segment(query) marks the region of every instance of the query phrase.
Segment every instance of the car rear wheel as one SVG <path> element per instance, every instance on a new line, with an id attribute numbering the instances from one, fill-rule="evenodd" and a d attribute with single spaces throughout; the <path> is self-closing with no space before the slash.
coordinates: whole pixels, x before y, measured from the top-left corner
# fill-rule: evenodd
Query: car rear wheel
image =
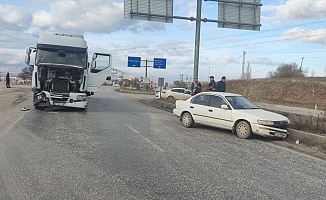
<path id="1" fill-rule="evenodd" d="M 189 128 L 193 126 L 194 122 L 194 121 L 190 113 L 187 112 L 183 114 L 181 118 L 182 124 L 183 126 Z"/>
<path id="2" fill-rule="evenodd" d="M 236 132 L 238 136 L 239 137 L 243 139 L 246 139 L 251 137 L 252 136 L 252 132 L 251 127 L 249 123 L 245 121 L 241 121 L 237 123 L 236 128 Z"/>
<path id="3" fill-rule="evenodd" d="M 167 99 L 168 100 L 172 101 L 173 99 L 174 101 L 174 97 L 172 96 L 168 96 Z"/>

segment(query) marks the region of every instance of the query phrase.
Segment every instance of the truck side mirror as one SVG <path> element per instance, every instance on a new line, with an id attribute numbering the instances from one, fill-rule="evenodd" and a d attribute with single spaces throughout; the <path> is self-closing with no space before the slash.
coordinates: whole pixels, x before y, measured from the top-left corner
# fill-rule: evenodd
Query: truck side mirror
<path id="1" fill-rule="evenodd" d="M 28 66 L 30 63 L 30 55 L 28 54 L 26 55 L 25 56 L 25 62 Z"/>
<path id="2" fill-rule="evenodd" d="M 31 49 L 29 48 L 27 49 L 26 50 L 26 54 L 29 55 L 31 54 Z"/>

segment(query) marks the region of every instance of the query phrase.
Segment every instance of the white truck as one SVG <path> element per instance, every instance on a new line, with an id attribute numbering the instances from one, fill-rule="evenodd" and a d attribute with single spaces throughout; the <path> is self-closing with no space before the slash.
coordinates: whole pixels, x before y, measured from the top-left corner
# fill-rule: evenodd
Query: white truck
<path id="1" fill-rule="evenodd" d="M 64 107 L 71 107 L 84 109 L 87 107 L 89 95 L 90 96 L 97 92 L 99 86 L 108 80 L 111 80 L 112 73 L 111 58 L 111 54 L 98 53 L 94 53 L 91 59 L 88 59 L 88 47 L 83 35 L 66 34 L 53 32 L 47 32 L 40 35 L 36 47 L 29 47 L 26 52 L 25 63 L 30 66 L 31 55 L 35 55 L 35 60 L 33 64 L 34 69 L 32 76 L 32 81 L 33 101 L 35 108 L 43 109 L 55 106 Z"/>

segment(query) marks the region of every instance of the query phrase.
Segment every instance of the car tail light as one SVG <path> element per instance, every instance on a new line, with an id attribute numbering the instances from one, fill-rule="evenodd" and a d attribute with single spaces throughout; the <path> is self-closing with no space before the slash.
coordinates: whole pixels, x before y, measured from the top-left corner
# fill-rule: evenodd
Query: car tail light
<path id="1" fill-rule="evenodd" d="M 167 93 L 165 92 L 167 91 L 162 91 L 163 94 Z"/>

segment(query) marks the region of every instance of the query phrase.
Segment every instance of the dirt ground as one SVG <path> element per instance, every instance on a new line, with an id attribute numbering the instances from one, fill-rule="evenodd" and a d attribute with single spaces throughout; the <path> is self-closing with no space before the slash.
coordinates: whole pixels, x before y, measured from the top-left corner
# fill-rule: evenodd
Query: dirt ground
<path id="1" fill-rule="evenodd" d="M 234 80 L 227 81 L 227 91 L 229 92 L 241 94 L 256 102 L 273 104 L 305 108 L 311 109 L 315 109 L 316 104 L 318 110 L 326 110 L 326 78 L 321 78 L 310 77 L 306 78 L 299 78 L 295 79 L 291 78 L 277 79 L 262 79 L 240 80 Z"/>

